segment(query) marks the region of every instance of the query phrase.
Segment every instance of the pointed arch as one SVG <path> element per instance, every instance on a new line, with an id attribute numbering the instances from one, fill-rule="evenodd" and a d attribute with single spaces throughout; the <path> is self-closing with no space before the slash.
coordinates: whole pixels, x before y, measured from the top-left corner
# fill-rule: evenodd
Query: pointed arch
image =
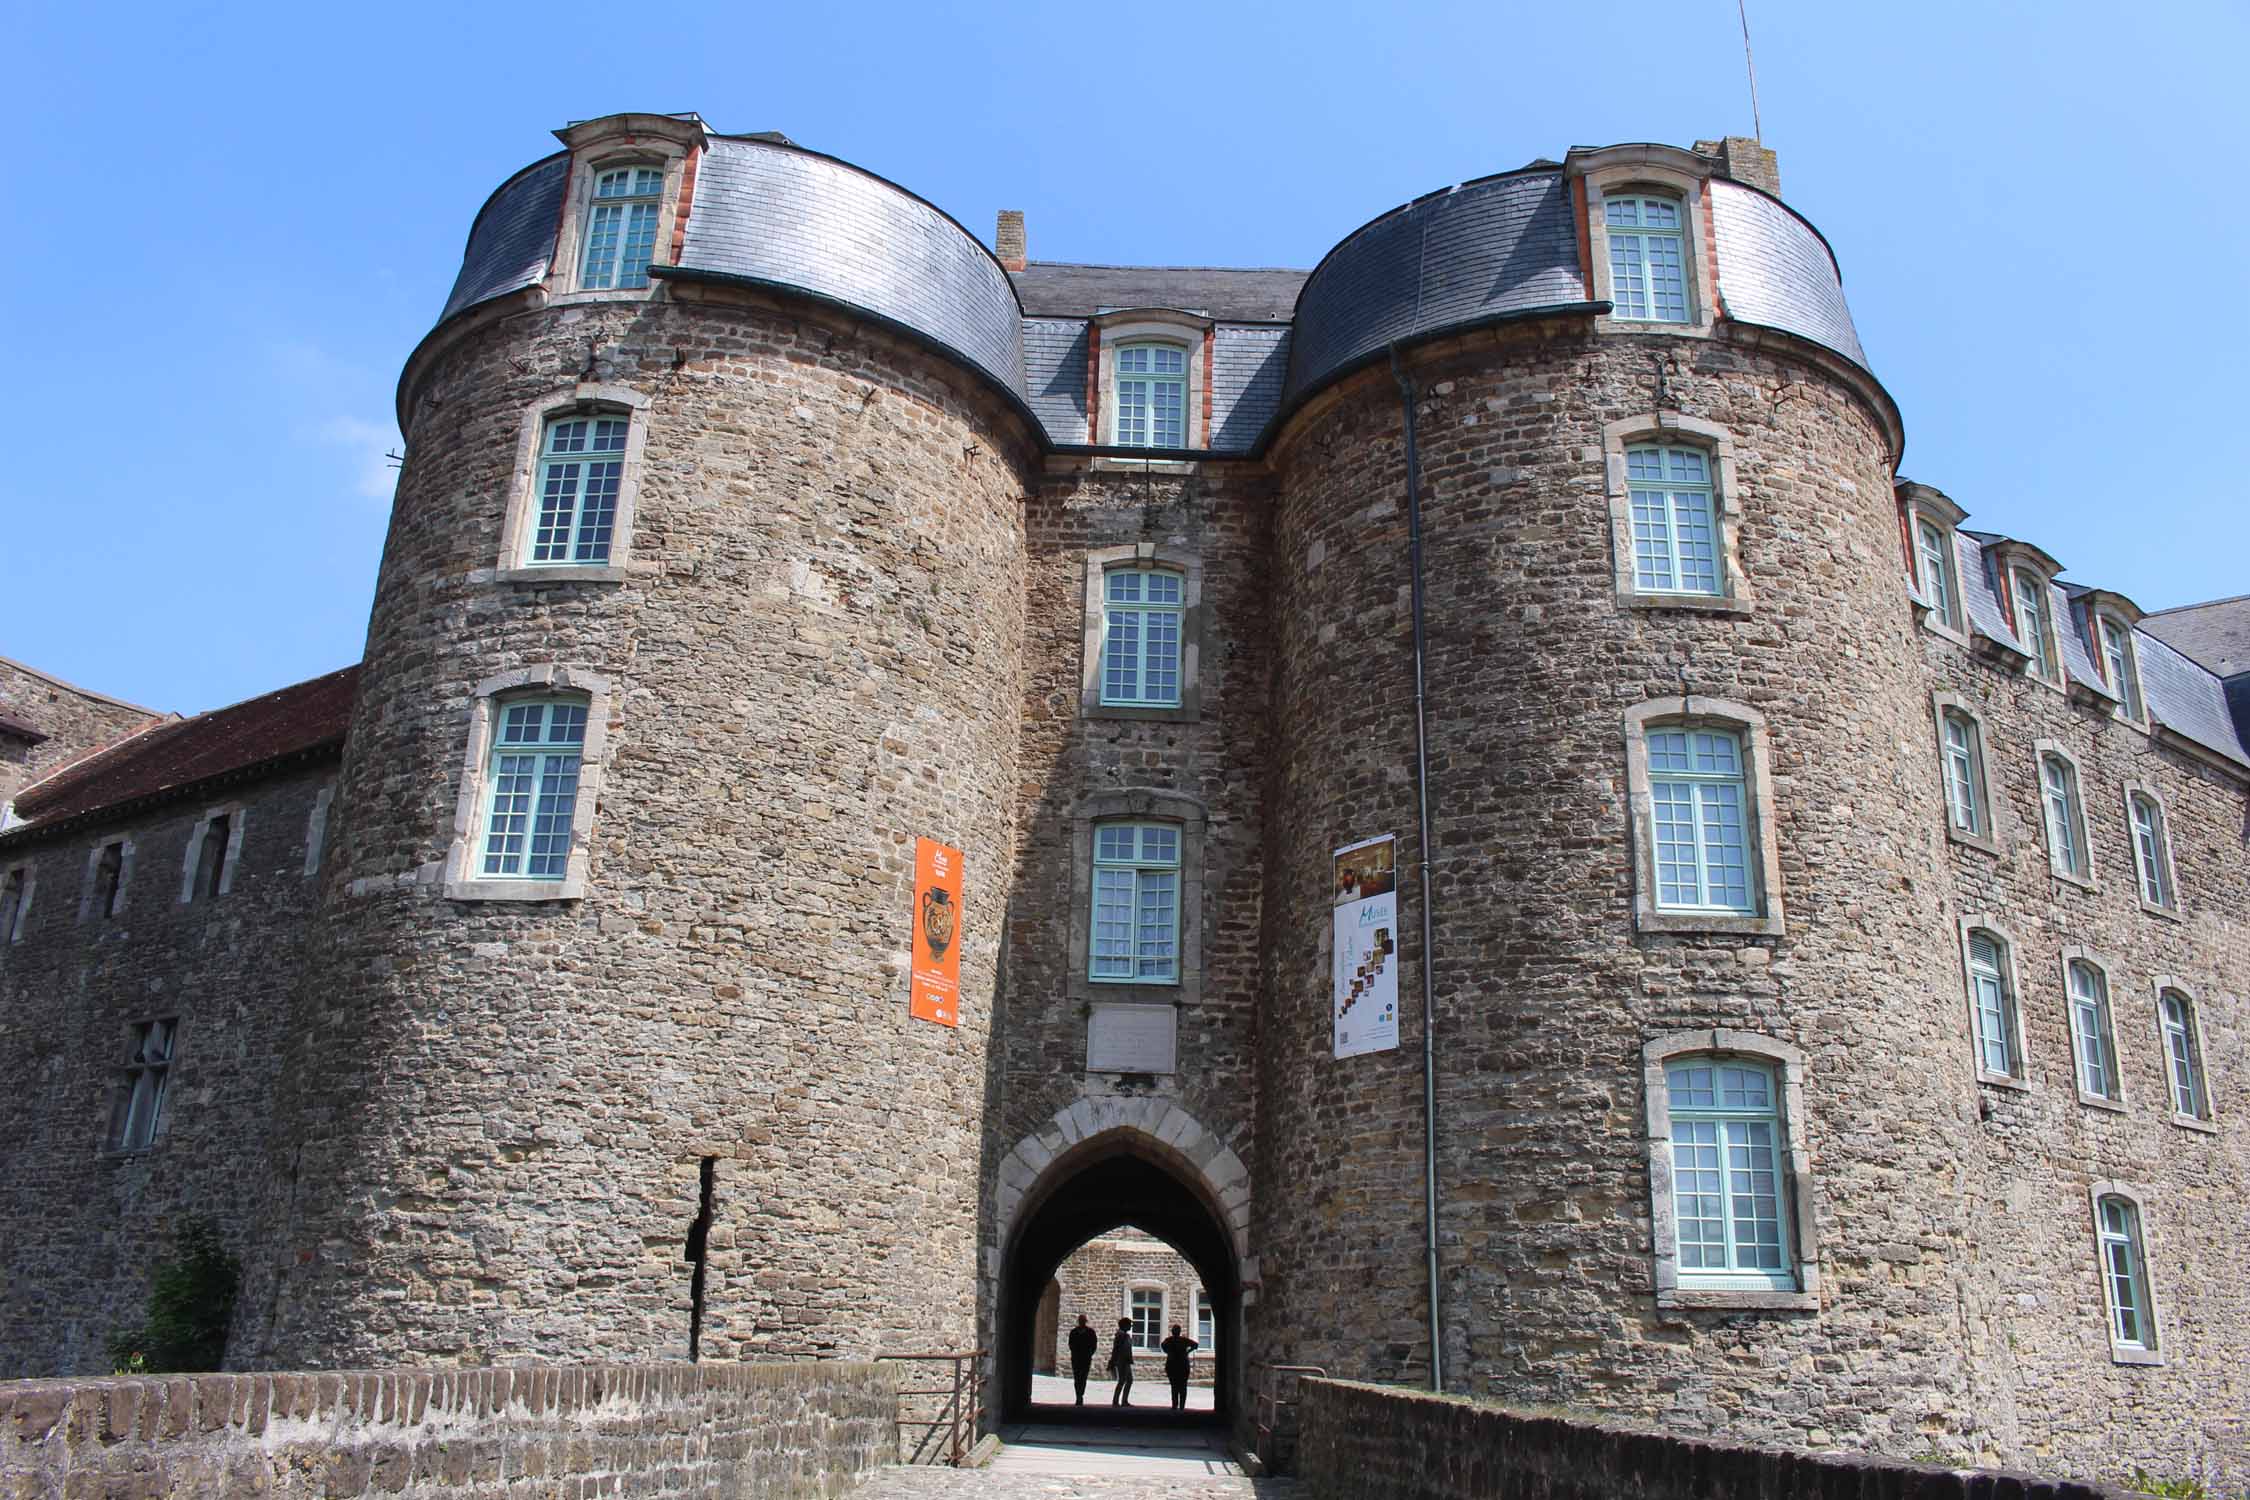
<path id="1" fill-rule="evenodd" d="M 1055 1114 L 1046 1125 L 1020 1139 L 1001 1159 L 995 1178 L 995 1242 L 989 1247 L 995 1259 L 1013 1237 L 1028 1201 L 1033 1208 L 1062 1174 L 1054 1170 L 1058 1162 L 1083 1158 L 1101 1144 L 1127 1145 L 1172 1167 L 1188 1184 L 1199 1189 L 1225 1227 L 1246 1280 L 1254 1277 L 1247 1248 L 1252 1187 L 1248 1168 L 1223 1138 L 1169 1099 L 1112 1097 L 1081 1099 Z"/>

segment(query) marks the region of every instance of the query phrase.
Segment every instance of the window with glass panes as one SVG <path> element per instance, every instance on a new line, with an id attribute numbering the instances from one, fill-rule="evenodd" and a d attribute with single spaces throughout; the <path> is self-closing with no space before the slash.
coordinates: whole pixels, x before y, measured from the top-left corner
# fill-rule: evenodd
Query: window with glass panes
<path id="1" fill-rule="evenodd" d="M 1700 448 L 1643 446 L 1626 450 L 1635 587 L 1637 591 L 1706 594 L 1721 592 L 1710 458 Z"/>
<path id="2" fill-rule="evenodd" d="M 1960 628 L 1953 559 L 1946 535 L 1942 529 L 1927 519 L 1918 517 L 1916 523 L 1919 552 L 1919 568 L 1925 600 L 1941 622 L 1952 628 Z"/>
<path id="3" fill-rule="evenodd" d="M 654 258 L 663 182 L 663 169 L 649 165 L 604 171 L 596 176 L 588 212 L 580 289 L 644 288 L 649 284 L 648 267 Z"/>
<path id="4" fill-rule="evenodd" d="M 1948 709 L 1943 712 L 1944 775 L 1949 817 L 1956 830 L 1981 837 L 1990 831 L 1981 743 L 1976 722 L 1958 709 Z"/>
<path id="5" fill-rule="evenodd" d="M 1609 248 L 1612 300 L 1616 317 L 1656 321 L 1685 322 L 1689 318 L 1685 286 L 1685 228 L 1682 205 L 1677 199 L 1638 195 L 1613 195 L 1604 199 L 1604 219 Z"/>
<path id="6" fill-rule="evenodd" d="M 1975 1027 L 1978 1064 L 1982 1072 L 2012 1078 L 2020 1076 L 2015 1001 L 2009 982 L 2006 951 L 1998 939 L 1985 931 L 1972 931 L 1968 946 L 1968 970 Z"/>
<path id="7" fill-rule="evenodd" d="M 177 1019 L 167 1019 L 138 1024 L 133 1028 L 131 1049 L 125 1070 L 123 1111 L 116 1140 L 118 1150 L 139 1150 L 153 1143 L 167 1092 L 169 1068 L 175 1048 Z"/>
<path id="8" fill-rule="evenodd" d="M 1652 797 L 1657 905 L 1660 909 L 1749 913 L 1755 911 L 1755 895 L 1748 867 L 1749 833 L 1745 769 L 1740 737 L 1728 731 L 1681 728 L 1652 730 L 1647 736 L 1646 749 Z"/>
<path id="9" fill-rule="evenodd" d="M 24 869 L 18 868 L 6 872 L 4 878 L 0 878 L 0 943 L 9 943 L 20 939 L 21 920 L 29 877 Z"/>
<path id="10" fill-rule="evenodd" d="M 2052 680 L 2059 676 L 2055 645 L 2049 625 L 2050 617 L 2046 583 L 2037 574 L 2019 568 L 2012 576 L 2011 591 L 2014 600 L 2016 632 L 2025 649 L 2034 658 L 2038 675 Z"/>
<path id="11" fill-rule="evenodd" d="M 1102 823 L 1093 827 L 1094 853 L 1089 977 L 1098 981 L 1176 983 L 1179 969 L 1180 830 L 1176 824 Z"/>
<path id="12" fill-rule="evenodd" d="M 2115 1101 L 2121 1096 L 2105 975 L 2096 966 L 2081 960 L 2072 960 L 2068 966 L 2068 986 L 2072 1035 L 2079 1089 L 2088 1096 Z"/>
<path id="13" fill-rule="evenodd" d="M 2059 755 L 2047 754 L 2040 759 L 2042 801 L 2052 864 L 2060 871 L 2082 877 L 2088 872 L 2087 853 L 2076 772 Z"/>
<path id="14" fill-rule="evenodd" d="M 1115 445 L 1178 449 L 1187 447 L 1186 349 L 1169 344 L 1126 344 L 1117 349 L 1114 364 L 1116 420 Z"/>
<path id="15" fill-rule="evenodd" d="M 2138 1209 L 2127 1199 L 2116 1196 L 2101 1197 L 2099 1238 L 2110 1312 L 2112 1337 L 2116 1344 L 2153 1349 L 2154 1337 Z"/>
<path id="16" fill-rule="evenodd" d="M 2166 832 L 2161 807 L 2154 798 L 2144 793 L 2133 793 L 2129 799 L 2133 838 L 2142 896 L 2149 905 L 2168 909 L 2174 903 Z"/>
<path id="17" fill-rule="evenodd" d="M 1131 1320 L 1131 1338 L 1134 1345 L 1145 1350 L 1159 1350 L 1165 1335 L 1163 1324 L 1165 1294 L 1161 1289 L 1133 1288 L 1128 1293 L 1128 1315 Z"/>
<path id="18" fill-rule="evenodd" d="M 2181 992 L 2166 989 L 2160 996 L 2160 1019 L 2174 1110 L 2177 1114 L 2194 1119 L 2208 1119 L 2207 1097 L 2201 1074 L 2201 1063 L 2191 1000 Z"/>
<path id="19" fill-rule="evenodd" d="M 1696 1057 L 1667 1065 L 1678 1266 L 1681 1285 L 1718 1282 L 1773 1287 L 1795 1286 L 1783 1201 L 1781 1122 L 1775 1076 L 1768 1067 L 1747 1061 Z"/>
<path id="20" fill-rule="evenodd" d="M 1177 707 L 1180 703 L 1184 576 L 1167 570 L 1112 569 L 1104 577 L 1105 611 L 1100 701 L 1107 706 Z"/>
<path id="21" fill-rule="evenodd" d="M 2105 615 L 2097 618 L 2105 671 L 2109 685 L 2120 701 L 2120 710 L 2125 717 L 2136 721 L 2145 717 L 2130 632 L 2121 622 Z"/>
<path id="22" fill-rule="evenodd" d="M 587 713 L 585 704 L 565 701 L 516 701 L 499 704 L 490 767 L 486 827 L 479 868 L 483 877 L 561 880 L 567 873 Z"/>
<path id="23" fill-rule="evenodd" d="M 1208 1292 L 1200 1290 L 1196 1294 L 1196 1340 L 1206 1351 L 1214 1347 L 1215 1310 Z"/>
<path id="24" fill-rule="evenodd" d="M 629 427 L 627 416 L 576 415 L 552 419 L 546 425 L 539 470 L 540 510 L 527 561 L 533 565 L 603 564 L 609 559 Z"/>

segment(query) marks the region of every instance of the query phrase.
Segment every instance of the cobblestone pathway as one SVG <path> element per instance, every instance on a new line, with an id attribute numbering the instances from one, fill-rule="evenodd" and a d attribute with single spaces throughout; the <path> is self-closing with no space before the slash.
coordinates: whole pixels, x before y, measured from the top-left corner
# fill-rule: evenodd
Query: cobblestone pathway
<path id="1" fill-rule="evenodd" d="M 959 1471 L 940 1467 L 894 1467 L 877 1472 L 851 1493 L 853 1500 L 1292 1500 L 1296 1488 L 1291 1482 L 1245 1478 L 1229 1459 L 1223 1430 L 1215 1427 L 1175 1428 L 1150 1424 L 1124 1428 L 1087 1425 L 1017 1424 L 1002 1429 L 1003 1448 L 987 1469 Z"/>

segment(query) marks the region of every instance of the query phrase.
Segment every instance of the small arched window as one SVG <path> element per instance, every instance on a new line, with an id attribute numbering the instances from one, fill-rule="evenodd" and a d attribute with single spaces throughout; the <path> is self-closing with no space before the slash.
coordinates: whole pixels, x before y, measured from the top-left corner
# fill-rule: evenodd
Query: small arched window
<path id="1" fill-rule="evenodd" d="M 1641 445 L 1627 448 L 1627 484 L 1631 518 L 1633 585 L 1636 592 L 1716 595 L 1723 591 L 1711 469 L 1707 453 L 1690 446 Z"/>
<path id="2" fill-rule="evenodd" d="M 654 258 L 664 182 L 662 167 L 638 164 L 601 171 L 595 175 L 587 216 L 579 285 L 582 290 L 642 288 L 649 284 L 648 268 Z"/>
<path id="3" fill-rule="evenodd" d="M 1975 840 L 1989 840 L 1992 834 L 1991 802 L 1987 786 L 1984 755 L 1980 728 L 1975 718 L 1963 708 L 1949 706 L 1941 709 L 1941 738 L 1944 780 L 1949 822 L 1954 831 Z"/>
<path id="4" fill-rule="evenodd" d="M 2038 757 L 2042 809 L 2052 873 L 2063 879 L 2083 884 L 2091 882 L 2092 873 L 2090 843 L 2075 763 L 2059 747 L 2042 747 Z"/>
<path id="5" fill-rule="evenodd" d="M 1100 676 L 1102 705 L 1144 708 L 1175 708 L 1181 703 L 1185 578 L 1177 571 L 1160 568 L 1109 568 L 1104 575 L 1104 614 Z"/>
<path id="6" fill-rule="evenodd" d="M 1180 975 L 1181 830 L 1178 824 L 1147 822 L 1107 822 L 1094 825 L 1089 977 L 1096 981 L 1148 984 L 1176 984 Z"/>
<path id="7" fill-rule="evenodd" d="M 1180 449 L 1188 446 L 1187 351 L 1177 344 L 1147 342 L 1122 344 L 1116 350 L 1113 365 L 1115 423 L 1113 440 L 1117 446 Z"/>
<path id="8" fill-rule="evenodd" d="M 1612 194 L 1604 199 L 1604 219 L 1609 251 L 1610 289 L 1616 318 L 1685 323 L 1689 320 L 1686 275 L 1685 223 L 1679 199 L 1638 193 Z"/>
<path id="9" fill-rule="evenodd" d="M 2145 790 L 2128 791 L 2127 800 L 2141 901 L 2144 906 L 2160 913 L 2167 913 L 2175 910 L 2176 900 L 2168 835 L 2162 806 L 2155 795 Z"/>
<path id="10" fill-rule="evenodd" d="M 2066 976 L 2077 1085 L 2082 1102 L 2116 1105 L 2123 1101 L 2106 973 L 2087 957 L 2066 958 Z"/>
<path id="11" fill-rule="evenodd" d="M 2112 1357 L 2123 1363 L 2154 1363 L 2158 1348 L 2157 1320 L 2148 1272 L 2141 1207 L 2134 1197 L 2110 1184 L 2097 1184 L 2093 1190 L 2097 1241 Z"/>
<path id="12" fill-rule="evenodd" d="M 537 476 L 539 511 L 526 558 L 530 566 L 599 565 L 609 562 L 631 424 L 627 413 L 584 412 L 553 417 L 545 423 Z"/>
<path id="13" fill-rule="evenodd" d="M 1966 936 L 1966 963 L 1977 1067 L 1980 1075 L 1990 1080 L 2020 1082 L 2023 1076 L 2019 1018 L 2010 953 L 2004 938 L 1989 928 L 1970 927 Z"/>
<path id="14" fill-rule="evenodd" d="M 2182 1122 L 2208 1122 L 2211 1117 L 2210 1097 L 2205 1083 L 2200 1032 L 2193 999 L 2182 989 L 2166 987 L 2159 991 L 2159 1021 L 2174 1116 Z"/>
<path id="15" fill-rule="evenodd" d="M 587 704 L 582 700 L 536 699 L 507 701 L 498 706 L 492 746 L 483 842 L 477 873 L 483 879 L 563 880 L 568 872 L 582 755 L 587 729 Z"/>

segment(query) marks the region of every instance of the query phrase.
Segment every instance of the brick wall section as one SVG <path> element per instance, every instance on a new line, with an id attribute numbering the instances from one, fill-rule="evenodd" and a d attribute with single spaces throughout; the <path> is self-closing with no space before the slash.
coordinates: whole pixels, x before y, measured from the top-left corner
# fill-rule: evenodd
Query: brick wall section
<path id="1" fill-rule="evenodd" d="M 180 1214 L 207 1215 L 238 1251 L 246 1246 L 255 1203 L 247 1168 L 264 1157 L 285 1027 L 319 883 L 305 871 L 314 807 L 337 770 L 327 763 L 11 848 L 0 863 L 29 859 L 36 881 L 22 941 L 0 947 L 0 1058 L 7 1059 L 9 1086 L 0 1089 L 0 1139 L 8 1142 L 8 1167 L 0 1181 L 0 1377 L 106 1373 L 105 1337 L 144 1315 L 149 1268 L 168 1248 Z M 143 1152 L 113 1152 L 112 1114 L 134 1023 L 169 1017 L 179 1022 L 171 1080 L 154 1143 Z M 179 900 L 194 827 L 210 807 L 239 802 L 242 840 L 227 893 Z M 133 839 L 132 872 L 117 916 L 78 918 L 92 849 L 120 833 Z"/>
<path id="2" fill-rule="evenodd" d="M 243 1362 L 282 1368 L 685 1352 L 700 1159 L 717 1157 L 703 1354 L 973 1347 L 977 1185 L 996 961 L 1014 843 L 1023 584 L 1021 425 L 974 376 L 871 330 L 750 299 L 570 306 L 503 322 L 423 357 L 338 802 L 336 849 L 272 1155 L 270 1236 L 247 1268 Z M 454 818 L 475 683 L 545 661 L 606 675 L 612 706 L 584 900 L 566 904 L 450 902 L 437 882 Z M 627 582 L 511 587 L 492 578 L 524 411 L 585 373 L 648 395 L 646 466 Z M 907 951 L 917 835 L 965 849 L 961 1027 L 951 1030 L 907 1018 Z"/>
<path id="3" fill-rule="evenodd" d="M 1957 1500 L 2002 1495 L 2028 1500 L 2121 1500 L 2125 1492 L 2107 1487 L 1842 1454 L 1805 1454 L 1694 1440 L 1552 1416 L 1524 1414 L 1425 1393 L 1338 1381 L 1307 1379 L 1300 1386 L 1303 1401 L 1297 1467 L 1308 1500 L 1353 1500 L 1372 1493 L 1401 1500 L 1608 1500 L 1628 1495 L 1645 1500 L 1795 1500 L 1809 1496 L 1851 1496 L 1858 1500 Z"/>
<path id="4" fill-rule="evenodd" d="M 334 1500 L 373 1495 L 489 1500 L 528 1495 L 833 1497 L 897 1454 L 895 1369 L 824 1361 L 804 1364 L 578 1365 L 467 1370 L 177 1377 L 0 1384 L 0 1495 L 97 1495 L 144 1500 L 249 1494 Z"/>
<path id="5" fill-rule="evenodd" d="M 1166 1290 L 1166 1334 L 1175 1322 L 1189 1338 L 1200 1339 L 1195 1314 L 1196 1296 L 1203 1286 L 1193 1266 L 1163 1243 L 1130 1228 L 1087 1243 L 1064 1260 L 1054 1275 L 1061 1296 L 1053 1351 L 1054 1373 L 1067 1377 L 1072 1371 L 1067 1338 L 1082 1313 L 1101 1337 L 1092 1368 L 1097 1379 L 1103 1377 L 1118 1318 L 1127 1315 L 1126 1294 L 1131 1287 L 1161 1284 Z M 1136 1382 L 1153 1381 L 1160 1390 L 1164 1381 L 1161 1351 L 1136 1353 Z M 1191 1381 L 1208 1385 L 1214 1366 L 1214 1351 L 1207 1346 L 1190 1357 Z"/>
<path id="6" fill-rule="evenodd" d="M 0 802 L 5 802 L 20 788 L 57 767 L 118 739 L 140 727 L 170 716 L 74 687 L 8 659 L 0 658 L 0 715 L 31 725 L 48 738 L 33 746 L 0 728 Z"/>

